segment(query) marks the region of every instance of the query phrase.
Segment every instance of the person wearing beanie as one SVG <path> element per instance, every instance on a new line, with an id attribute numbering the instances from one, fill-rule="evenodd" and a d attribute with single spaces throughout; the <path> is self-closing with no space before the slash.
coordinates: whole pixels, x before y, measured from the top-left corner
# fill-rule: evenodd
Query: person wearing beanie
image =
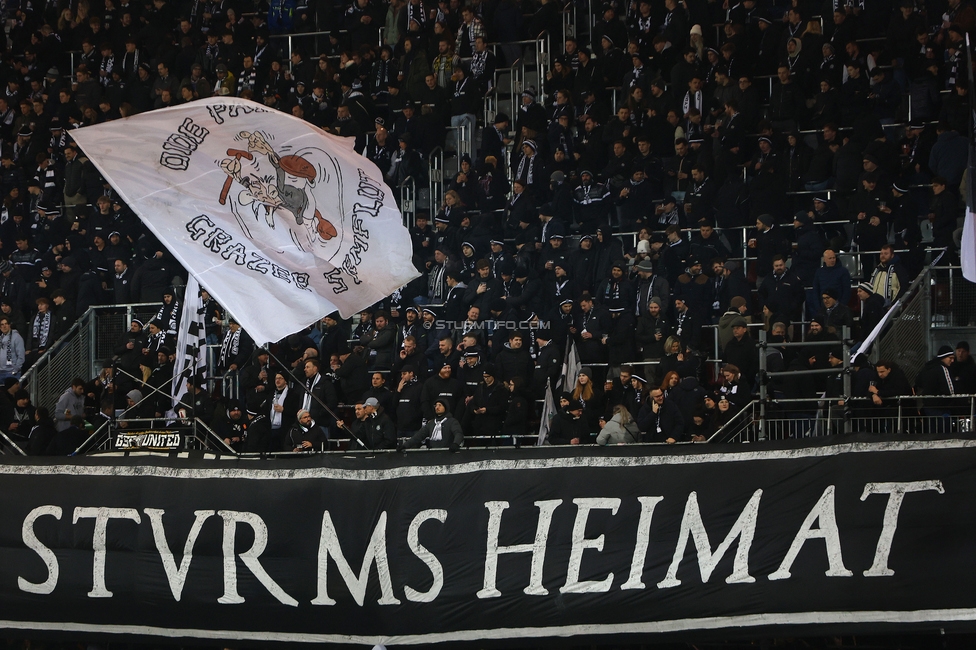
<path id="1" fill-rule="evenodd" d="M 872 285 L 867 282 L 861 282 L 857 288 L 857 295 L 860 301 L 860 338 L 865 338 L 871 333 L 884 316 L 886 308 L 884 300 L 880 295 L 875 293 Z"/>
<path id="2" fill-rule="evenodd" d="M 939 349 L 935 357 L 927 362 L 919 372 L 915 381 L 915 394 L 927 397 L 923 401 L 923 413 L 926 417 L 924 423 L 926 432 L 935 433 L 946 433 L 951 430 L 949 418 L 954 406 L 951 400 L 939 399 L 939 397 L 951 396 L 960 393 L 952 374 L 951 369 L 955 361 L 955 351 L 950 345 L 943 345 Z"/>
<path id="3" fill-rule="evenodd" d="M 218 417 L 213 425 L 213 430 L 226 444 L 237 452 L 243 451 L 245 440 L 247 436 L 247 418 L 246 413 L 239 401 L 233 400 L 228 403 L 223 417 Z"/>
<path id="4" fill-rule="evenodd" d="M 960 393 L 965 394 L 972 394 L 976 393 L 976 362 L 970 353 L 970 346 L 968 341 L 961 341 L 956 345 L 955 352 L 955 360 L 951 368 L 953 379 Z"/>
<path id="5" fill-rule="evenodd" d="M 498 371 L 493 363 L 481 364 L 482 380 L 476 388 L 462 418 L 462 429 L 466 431 L 471 435 L 481 438 L 477 444 L 481 446 L 491 446 L 497 443 L 497 437 L 501 432 L 502 423 L 504 422 L 509 395 L 508 391 L 498 377 Z"/>
<path id="6" fill-rule="evenodd" d="M 788 256 L 791 252 L 791 244 L 784 228 L 776 224 L 775 218 L 767 213 L 757 216 L 756 225 L 756 232 L 751 235 L 747 243 L 750 258 L 756 259 L 756 273 L 759 281 L 773 274 L 773 260 L 778 255 Z"/>
<path id="7" fill-rule="evenodd" d="M 813 225 L 813 220 L 810 214 L 805 211 L 798 211 L 794 217 L 795 241 L 793 247 L 791 271 L 800 279 L 804 287 L 811 286 L 816 272 L 821 264 L 821 259 L 826 246 L 823 236 L 820 230 Z"/>
<path id="8" fill-rule="evenodd" d="M 843 327 L 849 328 L 850 336 L 853 336 L 853 317 L 851 312 L 847 305 L 838 301 L 838 292 L 832 288 L 823 289 L 821 296 L 821 308 L 819 313 L 824 319 L 826 330 L 840 339 L 843 335 Z"/>
<path id="9" fill-rule="evenodd" d="M 449 448 L 453 453 L 459 451 L 464 443 L 464 436 L 462 427 L 459 421 L 451 415 L 449 400 L 438 397 L 433 403 L 434 417 L 430 419 L 414 434 L 407 439 L 398 444 L 397 450 L 417 448 L 425 446 L 431 449 Z"/>
<path id="10" fill-rule="evenodd" d="M 754 339 L 749 334 L 746 320 L 742 316 L 737 315 L 728 321 L 732 336 L 726 344 L 722 352 L 722 361 L 728 364 L 732 364 L 738 367 L 741 373 L 740 382 L 744 390 L 750 391 L 754 383 L 759 370 L 759 350 Z"/>
<path id="11" fill-rule="evenodd" d="M 719 317 L 718 325 L 719 350 L 724 350 L 729 343 L 734 338 L 733 331 L 733 323 L 737 322 L 741 320 L 747 324 L 753 322 L 752 316 L 748 315 L 748 311 L 746 299 L 741 296 L 735 296 L 730 302 L 729 308 Z"/>

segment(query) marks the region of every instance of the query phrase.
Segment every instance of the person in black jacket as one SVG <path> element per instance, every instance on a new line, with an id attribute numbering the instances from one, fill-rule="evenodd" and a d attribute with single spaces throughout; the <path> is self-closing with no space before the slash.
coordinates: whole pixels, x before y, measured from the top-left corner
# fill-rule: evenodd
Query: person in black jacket
<path id="1" fill-rule="evenodd" d="M 496 379 L 497 371 L 493 363 L 482 364 L 483 381 L 475 390 L 473 395 L 465 410 L 462 428 L 468 430 L 470 434 L 484 438 L 482 444 L 487 445 L 496 443 L 492 439 L 500 434 L 506 411 L 509 395 L 505 387 Z"/>
<path id="2" fill-rule="evenodd" d="M 861 332 L 861 338 L 867 337 L 882 319 L 885 313 L 885 309 L 884 298 L 880 295 L 875 293 L 874 288 L 869 282 L 861 282 L 857 288 L 857 295 L 861 302 L 860 328 Z"/>
<path id="3" fill-rule="evenodd" d="M 748 248 L 755 252 L 757 260 L 756 272 L 760 280 L 773 273 L 773 262 L 776 255 L 788 256 L 791 251 L 791 244 L 783 228 L 777 225 L 774 217 L 768 214 L 758 215 L 756 225 L 757 230 L 748 241 Z"/>
<path id="4" fill-rule="evenodd" d="M 51 418 L 47 409 L 43 407 L 38 407 L 34 413 L 34 426 L 30 429 L 29 437 L 26 449 L 28 455 L 34 456 L 39 455 L 45 455 L 49 446 L 55 435 L 56 431 L 54 422 Z"/>
<path id="5" fill-rule="evenodd" d="M 85 421 L 83 416 L 79 415 L 75 415 L 71 418 L 69 427 L 61 431 L 56 432 L 51 439 L 45 452 L 46 455 L 59 456 L 71 455 L 87 438 L 89 434 L 85 430 Z"/>
<path id="6" fill-rule="evenodd" d="M 370 449 L 394 449 L 397 444 L 397 433 L 396 428 L 391 419 L 384 413 L 378 412 L 379 402 L 376 398 L 368 398 L 355 405 L 356 421 L 351 424 L 350 428 L 354 436 Z M 336 424 L 341 428 L 345 428 L 346 423 L 339 419 Z"/>
<path id="7" fill-rule="evenodd" d="M 880 360 L 875 366 L 878 379 L 869 386 L 868 390 L 873 408 L 872 417 L 884 418 L 880 432 L 896 433 L 899 396 L 913 395 L 913 389 L 904 371 L 890 361 Z M 902 402 L 904 415 L 909 415 L 913 400 Z"/>
<path id="8" fill-rule="evenodd" d="M 949 429 L 948 419 L 952 411 L 952 402 L 938 397 L 954 395 L 958 393 L 950 369 L 955 360 L 954 351 L 950 346 L 945 345 L 940 348 L 936 357 L 926 363 L 916 377 L 915 393 L 927 397 L 923 402 L 923 413 L 926 417 L 926 424 L 930 432 L 937 433 L 946 433 Z"/>
<path id="9" fill-rule="evenodd" d="M 740 369 L 743 380 L 744 388 L 748 391 L 754 383 L 759 370 L 759 351 L 755 342 L 749 334 L 747 324 L 744 318 L 736 317 L 731 324 L 733 336 L 726 344 L 722 354 L 722 360 L 727 364 L 733 364 Z"/>
<path id="10" fill-rule="evenodd" d="M 514 445 L 521 446 L 519 437 L 528 434 L 528 421 L 531 410 L 531 406 L 523 391 L 524 381 L 523 377 L 516 376 L 505 382 L 505 386 L 509 392 L 505 418 L 502 427 L 503 435 L 511 437 Z"/>
<path id="11" fill-rule="evenodd" d="M 396 420 L 398 437 L 411 437 L 422 427 L 423 414 L 421 402 L 422 385 L 416 377 L 416 368 L 412 366 L 404 366 L 400 373 L 400 381 L 395 392 L 397 396 Z"/>
<path id="12" fill-rule="evenodd" d="M 398 449 L 415 448 L 425 445 L 430 449 L 441 448 L 448 448 L 454 452 L 459 451 L 464 441 L 463 431 L 459 422 L 453 417 L 448 409 L 447 400 L 439 399 L 434 401 L 434 417 L 407 440 L 397 445 Z"/>
<path id="13" fill-rule="evenodd" d="M 391 419 L 395 417 L 397 404 L 396 397 L 392 391 L 386 385 L 386 379 L 383 373 L 379 372 L 374 372 L 370 378 L 371 386 L 353 403 L 364 402 L 370 398 L 377 400 L 378 405 L 378 412 L 385 414 Z"/>
<path id="14" fill-rule="evenodd" d="M 658 387 L 650 391 L 649 398 L 641 408 L 637 419 L 637 423 L 645 441 L 656 442 L 665 442 L 669 444 L 685 440 L 685 423 L 682 414 L 677 406 L 672 401 L 665 399 L 663 391 Z"/>
<path id="15" fill-rule="evenodd" d="M 569 404 L 552 419 L 548 435 L 549 442 L 553 445 L 576 445 L 588 443 L 591 437 L 588 424 L 586 419 L 582 417 L 584 408 L 582 402 L 570 400 Z"/>
<path id="16" fill-rule="evenodd" d="M 331 375 L 327 377 L 321 373 L 322 363 L 318 358 L 306 359 L 303 367 L 305 380 L 303 385 L 296 385 L 297 392 L 301 397 L 301 409 L 310 411 L 313 419 L 319 426 L 327 429 L 332 420 L 330 413 L 335 411 L 338 406 L 338 399 Z M 328 439 L 328 434 L 326 430 L 326 439 Z"/>

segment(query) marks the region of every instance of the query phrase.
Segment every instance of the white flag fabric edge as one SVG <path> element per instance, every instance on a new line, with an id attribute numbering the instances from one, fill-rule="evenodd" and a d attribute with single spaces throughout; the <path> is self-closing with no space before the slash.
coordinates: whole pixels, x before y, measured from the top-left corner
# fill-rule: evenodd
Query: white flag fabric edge
<path id="1" fill-rule="evenodd" d="M 337 310 L 346 318 L 383 298 L 419 275 L 410 260 L 412 246 L 392 193 L 373 163 L 353 150 L 354 139 L 330 135 L 299 118 L 238 98 L 211 98 L 72 131 L 72 136 L 93 164 L 160 241 L 218 302 L 234 315 L 256 342 L 277 341 Z M 232 182 L 232 177 L 259 180 L 274 190 L 274 170 L 258 179 L 226 164 L 232 150 L 256 162 L 265 154 L 273 166 L 290 158 L 308 164 L 300 155 L 311 148 L 329 161 L 328 170 L 316 160 L 302 198 L 304 208 L 315 210 L 315 220 L 307 218 L 305 229 L 331 240 L 326 254 L 292 245 L 274 239 L 288 229 L 264 230 L 264 220 L 282 222 L 262 199 L 245 197 L 248 186 Z M 236 258 L 214 233 L 236 236 L 232 243 L 251 256 L 246 271 L 261 271 L 262 277 L 245 271 L 243 252 Z M 191 241 L 189 219 L 202 222 L 210 232 L 197 231 Z M 185 169 L 180 170 L 175 145 L 183 146 Z M 243 136 L 263 135 L 263 148 L 253 149 L 254 141 Z M 247 216 L 256 220 L 245 225 L 239 213 L 252 210 Z M 282 191 L 278 207 L 287 203 Z M 219 207 L 215 198 L 222 182 Z M 332 232 L 323 234 L 323 221 Z"/>
<path id="2" fill-rule="evenodd" d="M 541 417 L 537 442 L 537 446 L 547 444 L 547 440 L 551 426 L 551 422 L 557 411 L 556 405 L 552 390 L 551 384 L 547 381 L 546 391 L 542 415 Z"/>
<path id="3" fill-rule="evenodd" d="M 970 203 L 967 207 L 961 243 L 961 263 L 963 276 L 968 281 L 976 283 L 976 206 Z M 970 177 L 969 182 L 976 180 Z"/>
<path id="4" fill-rule="evenodd" d="M 200 287 L 195 277 L 191 274 L 186 285 L 180 325 L 176 344 L 172 386 L 172 403 L 174 410 L 188 378 L 195 376 L 205 370 L 207 365 L 207 354 L 205 324 L 205 309 L 200 293 Z"/>

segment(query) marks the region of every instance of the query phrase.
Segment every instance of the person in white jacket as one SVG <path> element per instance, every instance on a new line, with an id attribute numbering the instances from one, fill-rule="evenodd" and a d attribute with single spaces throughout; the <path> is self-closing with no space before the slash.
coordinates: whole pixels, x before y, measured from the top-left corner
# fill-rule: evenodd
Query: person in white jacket
<path id="1" fill-rule="evenodd" d="M 11 320 L 3 316 L 0 320 L 0 380 L 12 377 L 19 379 L 21 375 L 21 370 L 25 360 L 25 346 L 24 341 L 20 333 L 12 328 Z"/>

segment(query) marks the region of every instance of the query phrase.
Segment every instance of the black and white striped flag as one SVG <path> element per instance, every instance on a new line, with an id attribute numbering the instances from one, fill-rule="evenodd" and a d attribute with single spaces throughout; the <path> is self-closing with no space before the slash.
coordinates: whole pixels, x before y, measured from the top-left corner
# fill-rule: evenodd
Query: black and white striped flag
<path id="1" fill-rule="evenodd" d="M 173 405 L 175 410 L 179 396 L 184 392 L 187 379 L 204 374 L 207 366 L 207 356 L 205 322 L 205 308 L 200 293 L 200 287 L 195 277 L 190 275 L 186 286 L 181 323 L 177 338 L 173 386 Z"/>

